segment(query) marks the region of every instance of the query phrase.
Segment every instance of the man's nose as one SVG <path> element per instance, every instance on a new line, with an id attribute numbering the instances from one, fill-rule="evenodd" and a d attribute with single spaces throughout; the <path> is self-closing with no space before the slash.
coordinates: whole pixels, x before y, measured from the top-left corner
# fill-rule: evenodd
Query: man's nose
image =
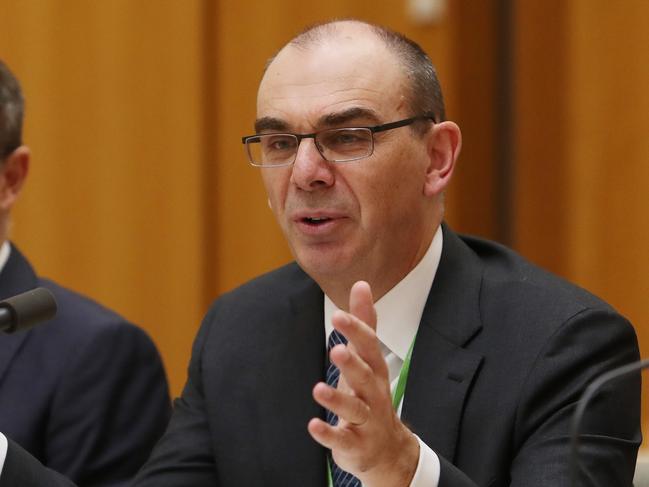
<path id="1" fill-rule="evenodd" d="M 335 178 L 333 169 L 331 163 L 325 160 L 318 150 L 314 139 L 303 139 L 298 147 L 296 157 L 292 169 L 291 181 L 298 187 L 306 191 L 313 191 L 333 185 Z"/>

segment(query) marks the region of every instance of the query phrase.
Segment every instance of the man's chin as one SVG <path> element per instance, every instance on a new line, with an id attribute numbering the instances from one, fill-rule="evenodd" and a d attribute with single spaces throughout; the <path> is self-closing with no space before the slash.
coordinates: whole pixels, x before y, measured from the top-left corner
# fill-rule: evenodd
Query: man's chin
<path id="1" fill-rule="evenodd" d="M 333 278 L 341 278 L 350 271 L 351 265 L 350 259 L 340 252 L 324 252 L 321 250 L 312 250 L 293 253 L 299 266 L 316 281 L 327 280 Z"/>

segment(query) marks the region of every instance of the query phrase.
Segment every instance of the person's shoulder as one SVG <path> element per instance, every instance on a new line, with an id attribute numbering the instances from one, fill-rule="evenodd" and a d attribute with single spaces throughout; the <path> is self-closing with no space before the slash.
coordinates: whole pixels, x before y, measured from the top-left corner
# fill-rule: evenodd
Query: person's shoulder
<path id="1" fill-rule="evenodd" d="M 43 278 L 39 278 L 39 285 L 46 288 L 51 291 L 57 302 L 57 313 L 56 318 L 63 319 L 67 322 L 82 322 L 96 326 L 107 326 L 111 323 L 125 323 L 126 321 L 121 315 L 102 304 L 87 296 L 63 286 L 49 279 Z"/>
<path id="2" fill-rule="evenodd" d="M 308 296 L 313 297 L 321 294 L 320 288 L 296 263 L 292 262 L 274 270 L 261 275 L 221 295 L 214 300 L 208 312 L 208 316 L 213 314 L 234 312 L 238 314 L 243 313 L 247 315 L 268 313 L 285 309 L 285 308 L 294 296 Z"/>
<path id="3" fill-rule="evenodd" d="M 80 341 L 89 340 L 99 335 L 107 335 L 114 334 L 128 335 L 146 341 L 150 340 L 148 335 L 139 327 L 130 322 L 115 311 L 87 296 L 63 286 L 49 279 L 39 277 L 38 284 L 50 290 L 54 296 L 57 303 L 57 309 L 56 316 L 49 322 L 35 328 L 34 332 L 56 335 L 67 341 Z"/>
<path id="4" fill-rule="evenodd" d="M 247 337 L 245 341 L 249 344 L 249 339 L 261 337 L 260 330 L 268 330 L 287 319 L 295 310 L 295 306 L 316 309 L 323 306 L 323 294 L 317 284 L 295 263 L 291 263 L 277 269 L 259 276 L 216 298 L 212 303 L 203 319 L 202 324 L 194 344 L 194 355 L 208 341 L 208 336 L 219 336 L 218 343 L 241 343 L 241 337 Z"/>
<path id="5" fill-rule="evenodd" d="M 222 295 L 219 300 L 232 300 L 256 298 L 258 300 L 275 300 L 277 296 L 288 296 L 300 291 L 307 287 L 315 285 L 314 281 L 294 262 L 293 262 L 261 275 Z"/>
<path id="6" fill-rule="evenodd" d="M 494 344 L 506 347 L 507 351 L 504 356 L 520 353 L 536 355 L 530 351 L 535 350 L 539 353 L 547 344 L 567 340 L 585 343 L 618 343 L 620 349 L 624 349 L 631 361 L 637 354 L 637 340 L 633 325 L 608 303 L 583 288 L 532 263 L 514 251 L 500 244 L 480 238 L 461 236 L 461 240 L 470 250 L 482 267 L 479 304 L 483 341 L 487 350 Z"/>
<path id="7" fill-rule="evenodd" d="M 483 266 L 483 285 L 494 290 L 501 298 L 509 301 L 518 300 L 531 306 L 536 305 L 543 308 L 546 312 L 561 311 L 561 314 L 578 312 L 585 309 L 598 309 L 611 312 L 615 311 L 608 303 L 580 286 L 533 263 L 515 251 L 499 243 L 474 236 L 461 235 L 460 238 L 478 258 Z"/>

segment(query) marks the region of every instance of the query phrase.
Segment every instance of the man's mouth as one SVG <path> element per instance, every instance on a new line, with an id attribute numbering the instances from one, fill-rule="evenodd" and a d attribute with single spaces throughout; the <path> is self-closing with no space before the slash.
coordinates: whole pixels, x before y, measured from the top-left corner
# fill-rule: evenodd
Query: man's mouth
<path id="1" fill-rule="evenodd" d="M 325 223 L 332 220 L 332 218 L 326 217 L 304 217 L 301 221 L 307 224 L 317 226 Z"/>

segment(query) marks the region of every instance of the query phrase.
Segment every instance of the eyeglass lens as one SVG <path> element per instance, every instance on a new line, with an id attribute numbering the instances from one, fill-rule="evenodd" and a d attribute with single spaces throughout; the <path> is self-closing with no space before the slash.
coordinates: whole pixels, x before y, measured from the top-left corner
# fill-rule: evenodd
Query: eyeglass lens
<path id="1" fill-rule="evenodd" d="M 325 130 L 320 132 L 315 135 L 316 146 L 323 157 L 327 160 L 333 162 L 343 162 L 362 158 L 371 155 L 373 147 L 372 132 L 366 128 L 344 128 Z M 249 138 L 246 144 L 251 161 L 256 164 L 265 166 L 284 165 L 292 163 L 296 156 L 299 144 L 299 140 L 297 136 L 290 134 L 268 134 Z"/>

